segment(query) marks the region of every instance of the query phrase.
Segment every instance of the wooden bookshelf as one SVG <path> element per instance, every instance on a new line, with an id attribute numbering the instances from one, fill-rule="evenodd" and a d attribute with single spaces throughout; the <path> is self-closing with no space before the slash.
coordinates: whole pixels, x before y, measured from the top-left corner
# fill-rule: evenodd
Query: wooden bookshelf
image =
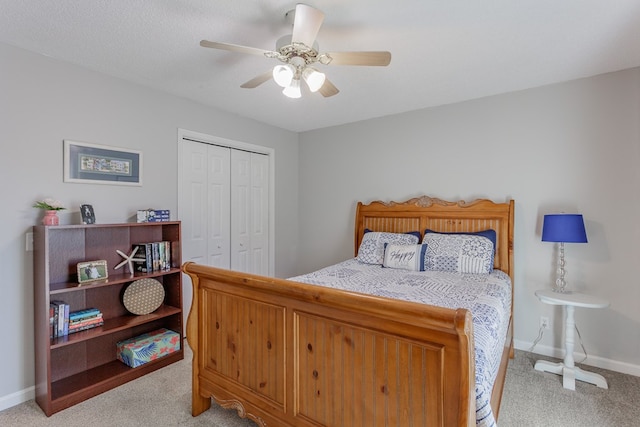
<path id="1" fill-rule="evenodd" d="M 75 225 L 65 226 L 34 226 L 34 284 L 36 401 L 47 416 L 184 358 L 182 350 L 132 369 L 115 358 L 117 342 L 161 328 L 169 329 L 179 333 L 181 344 L 183 336 L 182 315 L 181 235 L 180 222 Z M 169 270 L 131 276 L 127 270 L 113 268 L 123 260 L 115 249 L 128 254 L 134 244 L 158 241 L 171 241 L 171 266 Z M 53 300 L 61 300 L 70 305 L 70 312 L 91 307 L 97 308 L 103 313 L 104 325 L 91 329 L 52 339 L 49 326 L 49 303 Z M 128 312 L 121 301 L 124 290 L 133 281 L 147 277 L 161 281 L 165 291 L 165 298 L 162 305 L 151 314 L 135 315 Z M 103 259 L 107 261 L 109 278 L 105 281 L 79 285 L 77 281 L 77 263 Z"/>

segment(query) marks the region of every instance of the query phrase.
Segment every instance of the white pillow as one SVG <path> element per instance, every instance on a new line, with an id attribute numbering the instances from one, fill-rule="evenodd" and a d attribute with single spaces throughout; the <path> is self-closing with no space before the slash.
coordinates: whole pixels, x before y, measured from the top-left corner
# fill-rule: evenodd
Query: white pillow
<path id="1" fill-rule="evenodd" d="M 425 270 L 429 270 L 450 271 L 462 273 L 489 273 L 493 270 L 494 258 L 494 251 L 493 244 L 490 239 L 479 235 L 457 234 L 448 234 L 426 233 L 422 242 L 428 245 L 425 257 Z"/>
<path id="2" fill-rule="evenodd" d="M 427 244 L 409 245 L 385 244 L 385 252 L 384 256 L 383 267 L 416 271 L 424 271 L 425 253 L 427 249 Z"/>
<path id="3" fill-rule="evenodd" d="M 378 232 L 366 232 L 364 235 L 360 245 L 356 259 L 364 263 L 382 265 L 384 258 L 384 244 L 403 244 L 407 245 L 412 244 L 416 244 L 419 242 L 419 238 L 416 234 L 400 233 Z"/>

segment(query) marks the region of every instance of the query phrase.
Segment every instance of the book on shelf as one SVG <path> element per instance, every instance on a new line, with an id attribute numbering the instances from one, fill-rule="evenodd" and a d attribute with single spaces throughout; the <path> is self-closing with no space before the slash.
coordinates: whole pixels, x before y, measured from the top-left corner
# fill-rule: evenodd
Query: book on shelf
<path id="1" fill-rule="evenodd" d="M 159 256 L 159 242 L 152 242 L 153 265 L 153 271 L 158 271 L 160 270 L 159 265 L 160 265 Z"/>
<path id="2" fill-rule="evenodd" d="M 70 306 L 67 304 L 63 304 L 64 313 L 63 326 L 63 331 L 62 335 L 64 336 L 68 335 L 69 331 L 69 310 Z"/>
<path id="3" fill-rule="evenodd" d="M 80 332 L 96 328 L 97 327 L 103 326 L 104 323 L 98 323 L 100 324 L 85 325 L 72 330 L 68 333 L 71 335 Z"/>
<path id="4" fill-rule="evenodd" d="M 91 318 L 98 316 L 102 317 L 102 313 L 96 308 L 88 308 L 85 309 L 74 311 L 69 314 L 69 319 L 71 323 L 86 319 Z"/>
<path id="5" fill-rule="evenodd" d="M 71 334 L 82 331 L 98 327 L 104 325 L 104 321 L 102 317 L 101 317 L 90 320 L 82 321 L 70 326 L 69 330 L 69 334 Z"/>
<path id="6" fill-rule="evenodd" d="M 164 242 L 165 246 L 165 266 L 164 270 L 167 271 L 171 269 L 171 243 L 170 241 L 166 241 Z"/>
<path id="7" fill-rule="evenodd" d="M 56 304 L 52 303 L 50 303 L 50 338 L 56 338 L 58 334 L 57 335 L 58 313 L 58 309 Z"/>
<path id="8" fill-rule="evenodd" d="M 165 254 L 165 242 L 163 241 L 161 242 L 157 242 L 158 246 L 158 270 L 163 271 L 165 270 L 166 263 Z"/>
<path id="9" fill-rule="evenodd" d="M 55 309 L 53 304 L 50 304 L 49 309 L 49 330 L 50 338 L 54 338 L 54 333 L 55 315 Z"/>

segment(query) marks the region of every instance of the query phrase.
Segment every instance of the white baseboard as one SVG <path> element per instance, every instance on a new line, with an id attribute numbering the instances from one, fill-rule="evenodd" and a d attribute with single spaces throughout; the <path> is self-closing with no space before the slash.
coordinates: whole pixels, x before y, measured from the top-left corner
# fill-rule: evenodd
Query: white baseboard
<path id="1" fill-rule="evenodd" d="M 613 371 L 640 377 L 640 366 L 591 355 L 589 355 L 585 361 L 579 362 L 585 357 L 584 353 L 576 351 L 574 354 L 574 360 L 583 364 Z M 534 353 L 546 356 L 563 359 L 564 355 L 564 350 L 548 346 L 537 344 L 533 350 L 530 350 L 533 343 L 514 339 L 514 345 L 516 349 L 526 351 L 531 351 Z"/>
<path id="2" fill-rule="evenodd" d="M 5 396 L 0 396 L 0 411 L 7 409 L 35 398 L 35 388 L 36 387 L 32 386 L 28 388 Z"/>

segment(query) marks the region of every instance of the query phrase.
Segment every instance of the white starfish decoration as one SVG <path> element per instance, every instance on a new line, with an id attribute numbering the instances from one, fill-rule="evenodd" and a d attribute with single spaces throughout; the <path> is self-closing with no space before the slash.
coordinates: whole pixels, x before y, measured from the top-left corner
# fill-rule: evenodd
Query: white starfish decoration
<path id="1" fill-rule="evenodd" d="M 127 265 L 129 269 L 130 275 L 133 276 L 134 274 L 133 262 L 138 259 L 134 258 L 134 257 L 138 250 L 138 246 L 137 246 L 133 248 L 132 252 L 128 255 L 119 250 L 116 250 L 117 253 L 125 259 L 120 263 L 113 268 L 116 270 L 125 265 Z"/>

